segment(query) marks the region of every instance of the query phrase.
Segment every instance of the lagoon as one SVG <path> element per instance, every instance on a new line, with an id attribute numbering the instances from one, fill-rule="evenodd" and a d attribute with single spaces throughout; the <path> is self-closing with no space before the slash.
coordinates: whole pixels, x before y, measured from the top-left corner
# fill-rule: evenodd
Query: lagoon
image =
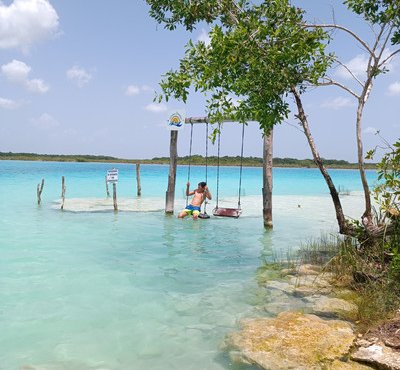
<path id="1" fill-rule="evenodd" d="M 105 173 L 113 167 L 119 169 L 118 199 L 136 202 L 135 166 L 128 164 L 0 161 L 0 333 L 0 370 L 26 368 L 55 370 L 208 369 L 236 369 L 219 347 L 226 334 L 236 329 L 241 318 L 267 315 L 261 308 L 269 298 L 265 290 L 257 284 L 257 271 L 264 263 L 293 252 L 303 243 L 324 233 L 337 231 L 333 209 L 326 186 L 317 169 L 274 169 L 274 229 L 266 232 L 263 227 L 261 203 L 262 168 L 243 168 L 242 201 L 243 215 L 238 219 L 182 220 L 165 216 L 163 211 L 169 166 L 141 165 L 142 198 L 156 205 L 147 212 L 63 212 L 56 207 L 61 191 L 61 175 L 66 177 L 66 199 L 105 198 Z M 358 218 L 362 212 L 361 184 L 356 170 L 330 170 L 334 183 L 350 193 L 342 198 L 346 215 Z M 235 207 L 237 202 L 239 168 L 222 166 L 219 192 L 221 203 Z M 185 205 L 184 189 L 187 179 L 187 167 L 179 166 L 177 175 L 176 212 Z M 193 185 L 205 178 L 205 167 L 191 167 L 191 181 Z M 36 206 L 36 187 L 43 177 L 45 181 L 41 207 Z M 207 182 L 215 198 L 216 168 L 210 167 Z M 375 171 L 366 171 L 371 185 L 376 179 Z"/>

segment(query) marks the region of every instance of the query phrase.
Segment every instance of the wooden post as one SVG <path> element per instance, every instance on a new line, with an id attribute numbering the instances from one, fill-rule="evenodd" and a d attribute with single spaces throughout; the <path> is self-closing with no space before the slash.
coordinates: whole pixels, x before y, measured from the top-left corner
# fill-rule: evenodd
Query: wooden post
<path id="1" fill-rule="evenodd" d="M 62 199 L 61 210 L 63 210 L 65 201 L 65 194 L 66 190 L 65 183 L 65 179 L 63 175 L 62 177 L 62 188 L 61 197 Z"/>
<path id="2" fill-rule="evenodd" d="M 110 197 L 109 189 L 108 187 L 107 174 L 105 177 L 106 191 L 107 198 L 108 197 Z"/>
<path id="3" fill-rule="evenodd" d="M 140 174 L 140 165 L 138 162 L 136 165 L 136 171 L 137 187 L 137 196 L 141 196 L 141 191 Z"/>
<path id="4" fill-rule="evenodd" d="M 273 227 L 272 216 L 272 196 L 273 180 L 272 176 L 273 162 L 273 129 L 271 128 L 270 132 L 264 136 L 263 143 L 263 187 L 262 191 L 263 197 L 263 215 L 264 227 L 270 229 Z"/>
<path id="5" fill-rule="evenodd" d="M 118 211 L 117 200 L 116 188 L 116 184 L 117 183 L 113 182 L 113 201 L 114 211 Z"/>
<path id="6" fill-rule="evenodd" d="M 168 188 L 166 194 L 166 202 L 165 213 L 169 214 L 173 214 L 174 210 L 175 186 L 176 181 L 177 159 L 177 147 L 178 131 L 175 130 L 171 130 L 170 139 L 170 162 L 168 182 Z"/>
<path id="7" fill-rule="evenodd" d="M 43 190 L 44 184 L 44 179 L 42 179 L 41 184 L 38 184 L 37 187 L 37 202 L 39 206 L 41 202 L 41 194 Z"/>

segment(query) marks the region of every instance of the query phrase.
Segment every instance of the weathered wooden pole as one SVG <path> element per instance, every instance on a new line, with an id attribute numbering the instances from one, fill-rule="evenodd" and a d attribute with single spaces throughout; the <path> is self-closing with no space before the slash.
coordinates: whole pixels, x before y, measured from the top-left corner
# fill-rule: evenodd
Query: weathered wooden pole
<path id="1" fill-rule="evenodd" d="M 42 179 L 41 184 L 38 184 L 37 187 L 37 202 L 39 206 L 41 202 L 41 194 L 43 190 L 44 184 L 44 179 Z"/>
<path id="2" fill-rule="evenodd" d="M 108 197 L 110 197 L 109 189 L 108 187 L 107 174 L 105 177 L 106 191 L 107 198 Z"/>
<path id="3" fill-rule="evenodd" d="M 113 201 L 114 211 L 118 211 L 117 200 L 116 188 L 116 184 L 117 183 L 113 182 Z"/>
<path id="4" fill-rule="evenodd" d="M 65 201 L 65 194 L 66 190 L 65 183 L 65 179 L 63 175 L 62 177 L 62 188 L 61 197 L 62 199 L 61 210 L 63 210 Z"/>
<path id="5" fill-rule="evenodd" d="M 268 134 L 265 135 L 263 141 L 263 187 L 262 191 L 263 197 L 263 215 L 264 227 L 270 229 L 273 227 L 272 216 L 272 197 L 273 179 L 272 175 L 273 163 L 273 130 L 272 127 Z"/>
<path id="6" fill-rule="evenodd" d="M 174 130 L 171 130 L 170 139 L 170 162 L 168 182 L 168 188 L 166 194 L 166 200 L 165 213 L 169 214 L 173 214 L 174 210 L 175 186 L 176 181 L 177 159 L 177 147 L 178 131 Z"/>
<path id="7" fill-rule="evenodd" d="M 137 163 L 136 166 L 136 171 L 137 187 L 137 196 L 141 196 L 141 191 L 140 174 L 140 163 Z"/>

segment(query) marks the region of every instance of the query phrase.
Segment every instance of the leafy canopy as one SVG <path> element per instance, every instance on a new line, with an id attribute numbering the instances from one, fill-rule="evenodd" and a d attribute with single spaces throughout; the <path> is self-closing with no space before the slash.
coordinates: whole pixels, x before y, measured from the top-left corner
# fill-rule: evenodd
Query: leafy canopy
<path id="1" fill-rule="evenodd" d="M 199 21 L 210 23 L 210 44 L 190 41 L 186 47 L 185 56 L 181 59 L 178 70 L 171 70 L 164 75 L 161 84 L 163 94 L 159 96 L 159 101 L 173 97 L 186 102 L 191 87 L 208 95 L 207 107 L 208 113 L 212 120 L 217 122 L 229 118 L 242 122 L 251 120 L 258 121 L 262 130 L 266 133 L 275 124 L 287 118 L 289 111 L 289 106 L 285 98 L 291 88 L 298 86 L 304 89 L 304 82 L 315 83 L 325 72 L 331 59 L 323 52 L 329 36 L 320 28 L 310 30 L 304 27 L 303 10 L 290 5 L 288 0 L 265 1 L 258 5 L 245 1 L 223 0 L 147 0 L 151 7 L 150 14 L 167 28 L 172 30 L 180 23 L 191 32 Z"/>
<path id="2" fill-rule="evenodd" d="M 387 24 L 393 27 L 393 33 L 391 39 L 392 45 L 400 44 L 400 0 L 346 0 L 344 3 L 353 11 L 357 14 L 363 16 L 366 21 L 372 24 L 378 24 L 382 25 Z"/>

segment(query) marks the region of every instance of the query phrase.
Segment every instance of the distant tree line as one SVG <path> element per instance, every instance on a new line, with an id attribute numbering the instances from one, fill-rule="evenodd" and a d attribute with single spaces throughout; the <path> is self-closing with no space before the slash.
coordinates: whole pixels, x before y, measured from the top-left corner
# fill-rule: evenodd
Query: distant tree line
<path id="1" fill-rule="evenodd" d="M 79 162 L 106 162 L 154 164 L 168 164 L 170 159 L 167 157 L 155 157 L 151 159 L 123 159 L 111 156 L 97 155 L 64 155 L 46 154 L 24 153 L 0 152 L 0 160 L 14 160 L 37 161 Z M 278 157 L 273 160 L 274 167 L 293 167 L 312 168 L 316 166 L 313 160 L 309 159 L 281 158 Z M 183 165 L 206 165 L 206 157 L 199 155 L 192 155 L 191 157 L 185 156 L 178 158 L 178 164 Z M 357 168 L 357 164 L 343 160 L 327 159 L 323 159 L 324 163 L 327 167 L 340 168 Z M 219 161 L 220 165 L 225 166 L 239 166 L 241 162 L 240 156 L 220 156 Z M 263 158 L 250 156 L 243 158 L 242 162 L 244 166 L 261 167 L 263 163 Z M 211 156 L 207 158 L 207 164 L 213 166 L 218 164 L 218 156 Z M 375 168 L 376 164 L 373 163 L 366 165 L 370 168 Z"/>

